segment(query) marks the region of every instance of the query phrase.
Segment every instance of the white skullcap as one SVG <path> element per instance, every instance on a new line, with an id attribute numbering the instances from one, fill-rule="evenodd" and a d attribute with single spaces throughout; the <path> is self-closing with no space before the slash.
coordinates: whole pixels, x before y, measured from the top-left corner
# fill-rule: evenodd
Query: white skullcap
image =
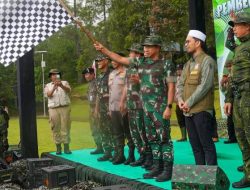
<path id="1" fill-rule="evenodd" d="M 191 36 L 196 38 L 204 42 L 205 42 L 206 38 L 206 35 L 200 31 L 196 30 L 190 30 L 188 34 L 188 36 Z"/>

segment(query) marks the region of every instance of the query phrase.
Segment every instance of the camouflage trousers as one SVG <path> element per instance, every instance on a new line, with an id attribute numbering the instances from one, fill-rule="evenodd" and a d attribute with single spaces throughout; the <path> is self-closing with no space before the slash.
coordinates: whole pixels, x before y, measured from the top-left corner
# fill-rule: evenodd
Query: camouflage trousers
<path id="1" fill-rule="evenodd" d="M 91 131 L 94 141 L 97 146 L 100 146 L 102 144 L 101 139 L 100 129 L 99 127 L 98 120 L 95 116 L 94 118 L 94 109 L 92 106 L 90 109 L 89 118 L 89 122 Z"/>
<path id="2" fill-rule="evenodd" d="M 107 112 L 100 112 L 99 124 L 101 139 L 102 145 L 105 153 L 106 152 L 110 152 L 113 147 L 113 143 L 112 145 L 113 140 L 113 136 L 112 132 L 111 121 L 110 121 L 111 119 Z"/>
<path id="3" fill-rule="evenodd" d="M 150 146 L 152 150 L 153 158 L 155 160 L 163 159 L 165 161 L 169 162 L 173 162 L 173 146 L 170 135 L 170 121 L 168 120 L 163 119 L 162 112 L 156 112 L 158 111 L 152 112 L 144 111 L 144 119 L 146 131 L 146 133 L 148 140 Z"/>
<path id="4" fill-rule="evenodd" d="M 128 110 L 129 125 L 131 136 L 135 145 L 138 150 L 138 152 L 140 152 L 148 146 L 148 141 L 146 136 L 146 132 L 144 123 L 143 114 L 143 110 L 141 109 L 137 109 L 133 110 Z"/>
<path id="5" fill-rule="evenodd" d="M 233 118 L 235 126 L 235 132 L 238 143 L 241 150 L 244 164 L 244 173 L 248 180 L 250 180 L 250 92 L 242 92 L 241 97 L 240 99 L 234 99 L 233 110 Z"/>

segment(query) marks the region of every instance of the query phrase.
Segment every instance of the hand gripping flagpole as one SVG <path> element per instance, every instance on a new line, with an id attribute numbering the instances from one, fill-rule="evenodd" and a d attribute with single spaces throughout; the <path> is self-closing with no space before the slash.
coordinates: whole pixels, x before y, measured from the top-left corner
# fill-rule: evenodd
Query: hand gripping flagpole
<path id="1" fill-rule="evenodd" d="M 93 36 L 90 31 L 85 28 L 80 20 L 75 17 L 75 16 L 63 1 L 64 0 L 59 0 L 59 2 L 61 5 L 68 13 L 73 19 L 74 22 L 79 26 L 81 31 L 85 33 L 90 40 L 94 43 L 96 43 L 96 40 Z"/>

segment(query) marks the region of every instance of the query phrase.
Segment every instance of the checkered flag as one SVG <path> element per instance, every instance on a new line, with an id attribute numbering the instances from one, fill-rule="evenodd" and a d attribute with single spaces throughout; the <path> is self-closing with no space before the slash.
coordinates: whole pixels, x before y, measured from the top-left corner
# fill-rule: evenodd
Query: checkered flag
<path id="1" fill-rule="evenodd" d="M 72 22 L 73 18 L 71 17 L 57 0 L 0 0 L 0 64 L 8 65 L 24 55 L 24 54 L 59 30 L 59 29 Z"/>

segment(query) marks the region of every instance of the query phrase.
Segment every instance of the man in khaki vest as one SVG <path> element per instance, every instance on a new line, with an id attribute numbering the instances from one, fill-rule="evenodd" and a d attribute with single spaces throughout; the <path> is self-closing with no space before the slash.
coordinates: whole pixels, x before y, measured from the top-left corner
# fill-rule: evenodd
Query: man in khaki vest
<path id="1" fill-rule="evenodd" d="M 217 165 L 217 158 L 215 146 L 212 140 L 213 125 L 212 120 L 214 104 L 214 81 L 215 61 L 209 56 L 204 52 L 204 50 L 206 35 L 201 32 L 197 30 L 190 30 L 190 31 L 186 39 L 185 46 L 188 53 L 192 56 L 190 60 L 185 64 L 180 80 L 177 86 L 178 90 L 177 96 L 180 109 L 182 109 L 185 116 L 185 121 L 191 146 L 194 154 L 196 165 Z"/>
<path id="2" fill-rule="evenodd" d="M 70 114 L 71 110 L 70 105 L 70 99 L 69 95 L 71 91 L 71 88 L 68 82 L 66 81 L 61 80 L 61 72 L 57 69 L 51 69 L 49 73 L 49 77 L 51 81 L 50 83 L 46 84 L 44 91 L 45 95 L 48 99 L 49 116 L 49 120 L 51 125 L 51 129 L 53 134 L 53 138 L 56 145 L 56 154 L 58 155 L 62 154 L 61 145 L 63 142 L 64 146 L 64 153 L 67 154 L 71 154 L 71 152 L 69 148 L 70 138 L 70 131 L 71 125 Z"/>

